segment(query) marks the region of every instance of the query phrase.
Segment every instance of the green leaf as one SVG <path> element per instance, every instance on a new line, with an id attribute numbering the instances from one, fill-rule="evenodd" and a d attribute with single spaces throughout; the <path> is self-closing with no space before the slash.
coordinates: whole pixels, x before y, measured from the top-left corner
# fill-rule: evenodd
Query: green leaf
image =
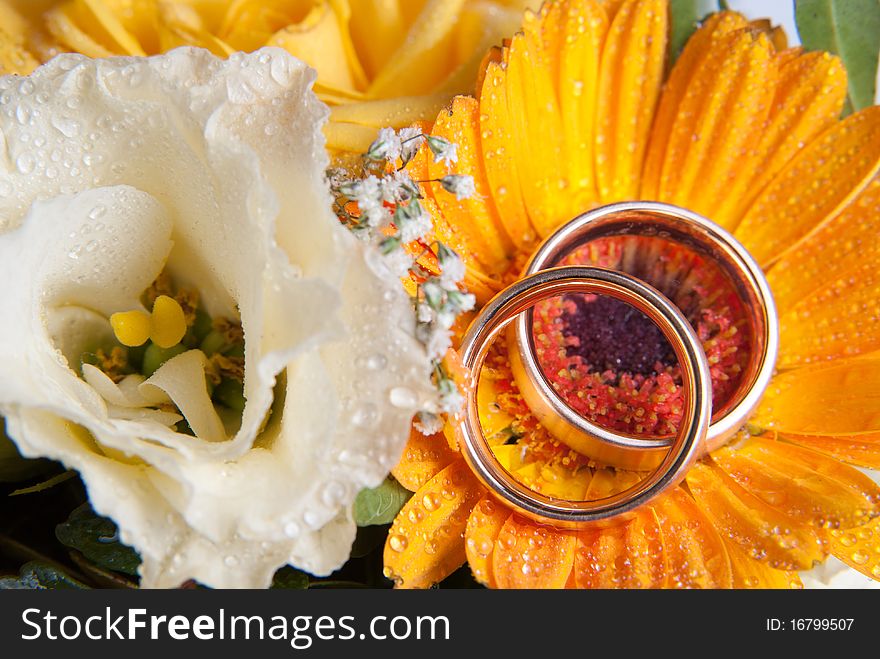
<path id="1" fill-rule="evenodd" d="M 86 590 L 88 586 L 65 574 L 50 564 L 37 561 L 32 561 L 22 566 L 18 577 L 11 576 L 7 577 L 0 577 L 0 590 L 9 589 L 44 589 L 48 590 L 61 589 L 67 589 Z"/>
<path id="2" fill-rule="evenodd" d="M 288 566 L 281 568 L 275 573 L 271 587 L 273 589 L 295 589 L 300 590 L 309 588 L 309 578 L 307 574 Z"/>
<path id="3" fill-rule="evenodd" d="M 353 509 L 354 519 L 358 526 L 378 525 L 391 523 L 399 511 L 410 498 L 411 493 L 404 488 L 395 480 L 389 477 L 377 488 L 362 490 L 356 498 Z"/>
<path id="4" fill-rule="evenodd" d="M 809 50 L 824 50 L 840 56 L 847 70 L 849 81 L 848 101 L 851 109 L 858 110 L 873 105 L 880 47 L 880 2 L 876 0 L 796 0 L 796 21 L 802 44 Z"/>
<path id="5" fill-rule="evenodd" d="M 137 576 L 137 569 L 141 561 L 135 550 L 119 541 L 116 525 L 109 519 L 97 516 L 87 503 L 73 511 L 67 521 L 56 527 L 56 536 L 61 543 L 79 551 L 90 561 L 103 568 L 133 576 Z"/>
<path id="6" fill-rule="evenodd" d="M 671 0 L 670 5 L 671 26 L 670 43 L 670 52 L 674 60 L 679 56 L 687 41 L 697 28 L 700 19 L 708 14 L 719 10 L 718 3 L 714 1 L 708 2 L 704 0 Z"/>

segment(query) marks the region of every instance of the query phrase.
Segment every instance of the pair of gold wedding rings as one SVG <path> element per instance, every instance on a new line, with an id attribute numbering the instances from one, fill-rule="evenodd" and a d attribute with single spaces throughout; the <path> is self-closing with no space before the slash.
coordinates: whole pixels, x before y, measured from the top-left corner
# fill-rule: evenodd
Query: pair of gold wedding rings
<path id="1" fill-rule="evenodd" d="M 651 202 L 629 202 L 600 207 L 575 218 L 546 239 L 530 260 L 523 277 L 493 298 L 480 311 L 463 338 L 459 352 L 467 374 L 465 407 L 456 420 L 462 453 L 477 477 L 499 498 L 531 519 L 563 528 L 579 528 L 621 517 L 679 483 L 695 460 L 726 443 L 741 428 L 758 403 L 772 375 L 778 350 L 779 328 L 771 292 L 759 265 L 729 233 L 698 214 L 670 205 Z M 543 300 L 576 293 L 612 296 L 646 315 L 659 328 L 671 346 L 678 362 L 685 401 L 682 419 L 674 436 L 629 436 L 598 425 L 576 412 L 553 386 L 538 363 L 532 327 L 534 306 Z M 697 333 L 675 304 L 649 284 L 624 272 L 599 267 L 559 265 L 577 249 L 599 239 L 622 236 L 652 237 L 679 244 L 715 264 L 729 281 L 744 306 L 750 339 L 749 355 L 736 390 L 718 409 L 712 410 L 712 387 L 709 366 Z M 561 500 L 536 492 L 513 477 L 496 458 L 482 430 L 477 403 L 479 376 L 491 344 L 505 332 L 514 379 L 531 411 L 552 435 L 577 451 L 609 466 L 652 472 L 631 488 L 606 498 L 588 501 Z"/>

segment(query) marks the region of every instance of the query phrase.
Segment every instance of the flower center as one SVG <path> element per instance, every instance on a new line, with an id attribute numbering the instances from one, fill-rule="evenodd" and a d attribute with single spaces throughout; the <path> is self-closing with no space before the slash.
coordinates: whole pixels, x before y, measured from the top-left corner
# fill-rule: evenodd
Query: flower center
<path id="1" fill-rule="evenodd" d="M 561 331 L 567 355 L 579 357 L 583 362 L 592 365 L 595 370 L 624 372 L 636 375 L 654 375 L 676 364 L 676 358 L 672 347 L 655 323 L 640 312 L 624 302 L 613 298 L 603 296 L 571 295 L 562 300 Z"/>
<path id="2" fill-rule="evenodd" d="M 83 354 L 81 358 L 81 374 L 107 402 L 111 415 L 158 421 L 178 432 L 214 441 L 226 439 L 240 422 L 245 403 L 243 391 L 244 369 L 244 336 L 239 320 L 222 317 L 212 318 L 200 304 L 198 291 L 176 286 L 164 272 L 140 298 L 145 308 L 114 313 L 109 319 L 117 344 Z"/>

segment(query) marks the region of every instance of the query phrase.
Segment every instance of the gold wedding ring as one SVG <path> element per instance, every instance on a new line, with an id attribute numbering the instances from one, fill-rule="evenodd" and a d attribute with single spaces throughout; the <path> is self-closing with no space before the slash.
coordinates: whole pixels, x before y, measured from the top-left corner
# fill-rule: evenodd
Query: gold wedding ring
<path id="1" fill-rule="evenodd" d="M 625 273 L 597 267 L 570 266 L 545 269 L 530 274 L 499 293 L 479 313 L 464 336 L 459 350 L 466 375 L 464 408 L 454 421 L 463 456 L 479 480 L 498 497 L 523 514 L 537 521 L 567 528 L 577 528 L 615 518 L 634 510 L 681 481 L 693 461 L 703 454 L 710 419 L 711 389 L 709 368 L 699 340 L 690 324 L 675 305 L 651 286 Z M 602 499 L 587 501 L 560 500 L 538 493 L 515 479 L 494 456 L 480 425 L 477 398 L 479 375 L 491 344 L 511 323 L 523 318 L 539 301 L 571 293 L 606 295 L 626 302 L 649 317 L 660 328 L 672 347 L 679 362 L 685 401 L 681 423 L 675 436 L 664 440 L 651 440 L 615 435 L 610 440 L 601 435 L 591 446 L 598 454 L 630 454 L 640 457 L 651 447 L 660 456 L 655 470 L 629 489 Z M 558 410 L 570 423 L 579 415 L 564 404 Z"/>
<path id="2" fill-rule="evenodd" d="M 546 239 L 533 256 L 525 272 L 526 280 L 536 273 L 555 266 L 580 247 L 600 238 L 612 236 L 634 236 L 653 237 L 674 242 L 694 251 L 719 267 L 740 298 L 746 311 L 750 343 L 749 358 L 736 389 L 724 404 L 713 410 L 705 450 L 711 451 L 725 444 L 744 424 L 757 405 L 772 376 L 778 350 L 779 329 L 772 295 L 761 269 L 745 249 L 726 231 L 700 215 L 672 205 L 652 202 L 629 202 L 605 206 L 586 213 L 567 223 Z M 662 463 L 676 440 L 669 436 L 646 436 L 634 438 L 595 424 L 576 412 L 551 385 L 538 364 L 532 331 L 533 313 L 530 309 L 520 315 L 509 333 L 509 353 L 515 380 L 526 403 L 542 424 L 558 439 L 579 452 L 611 466 L 636 470 L 651 469 Z M 644 304 L 633 304 L 638 308 L 657 321 Z M 678 354 L 679 365 L 686 364 Z"/>

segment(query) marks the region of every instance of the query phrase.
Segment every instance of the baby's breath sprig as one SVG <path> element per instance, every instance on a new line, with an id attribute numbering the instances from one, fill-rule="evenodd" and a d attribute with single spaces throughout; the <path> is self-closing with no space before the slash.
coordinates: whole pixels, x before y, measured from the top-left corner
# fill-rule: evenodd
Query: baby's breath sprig
<path id="1" fill-rule="evenodd" d="M 472 310 L 475 304 L 474 296 L 462 291 L 460 286 L 465 274 L 464 264 L 455 252 L 440 242 L 426 243 L 433 228 L 432 218 L 420 201 L 423 197 L 420 187 L 406 172 L 406 167 L 424 143 L 431 152 L 435 162 L 444 162 L 448 167 L 457 162 L 457 146 L 444 138 L 424 134 L 416 128 L 406 128 L 399 131 L 384 127 L 362 157 L 360 170 L 330 169 L 327 176 L 334 199 L 334 209 L 341 222 L 359 238 L 372 245 L 378 258 L 372 262 L 384 275 L 395 278 L 410 277 L 417 283 L 413 297 L 413 306 L 416 316 L 416 337 L 425 347 L 434 365 L 433 379 L 438 392 L 437 404 L 419 414 L 416 425 L 425 435 L 437 432 L 442 426 L 439 414 L 457 412 L 463 399 L 456 385 L 442 365 L 442 359 L 451 345 L 451 328 L 460 314 Z M 476 194 L 473 178 L 467 175 L 449 174 L 436 180 L 442 189 L 461 200 Z M 418 263 L 429 251 L 435 255 L 439 266 L 439 275 L 427 270 Z"/>

